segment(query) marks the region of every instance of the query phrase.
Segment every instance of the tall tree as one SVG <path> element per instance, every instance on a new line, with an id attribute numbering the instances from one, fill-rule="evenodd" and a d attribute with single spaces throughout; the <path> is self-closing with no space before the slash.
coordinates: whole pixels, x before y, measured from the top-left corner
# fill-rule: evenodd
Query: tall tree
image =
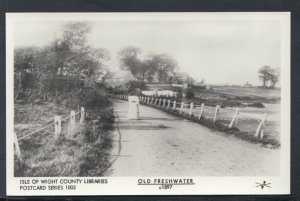
<path id="1" fill-rule="evenodd" d="M 168 82 L 169 77 L 175 70 L 178 66 L 176 61 L 170 56 L 166 54 L 151 54 L 147 55 L 143 60 L 139 58 L 142 51 L 141 49 L 137 47 L 130 46 L 124 48 L 119 51 L 118 56 L 120 60 L 121 66 L 120 64 L 120 69 L 125 70 L 129 70 L 137 80 L 152 82 L 156 78 L 160 82 Z"/>
<path id="2" fill-rule="evenodd" d="M 274 88 L 277 83 L 278 83 L 280 75 L 280 69 L 278 68 L 276 69 L 272 69 L 272 73 L 270 74 L 270 78 L 271 86 L 269 87 Z"/>
<path id="3" fill-rule="evenodd" d="M 157 76 L 157 78 L 160 83 L 164 82 L 168 82 L 168 77 L 169 79 L 170 74 L 173 74 L 176 68 L 177 70 L 178 66 L 178 65 L 176 61 L 170 56 L 166 54 L 151 54 L 153 55 L 149 55 L 149 63 L 148 65 L 150 66 Z"/>
<path id="4" fill-rule="evenodd" d="M 31 74 L 36 74 L 37 63 L 36 62 L 37 54 L 39 50 L 39 48 L 35 47 L 19 47 L 21 48 L 16 48 L 14 51 L 14 83 L 15 99 L 17 99 L 19 94 L 26 86 L 25 86 L 31 81 L 26 79 L 26 74 L 33 73 Z M 35 79 L 31 80 L 32 81 Z"/>
<path id="5" fill-rule="evenodd" d="M 110 53 L 105 49 L 101 48 L 97 49 L 93 48 L 88 44 L 87 39 L 87 35 L 90 31 L 91 27 L 88 23 L 80 22 L 66 24 L 62 36 L 57 39 L 51 46 L 57 57 L 56 62 L 56 74 L 63 75 L 79 79 L 82 77 L 87 77 L 97 79 L 97 75 L 105 68 L 105 62 L 110 59 Z"/>
<path id="6" fill-rule="evenodd" d="M 27 48 L 18 48 L 15 50 L 14 61 L 15 77 L 19 76 L 22 81 L 25 73 L 28 72 L 35 77 L 34 78 L 36 84 L 35 88 L 41 91 L 50 90 L 57 76 L 66 76 L 78 81 L 82 78 L 88 78 L 89 80 L 96 81 L 99 75 L 101 75 L 106 66 L 106 61 L 110 59 L 110 53 L 105 49 L 100 48 L 98 49 L 92 48 L 87 41 L 87 35 L 92 28 L 89 24 L 82 22 L 73 22 L 65 24 L 63 31 L 60 37 L 57 38 L 47 45 L 41 48 L 25 47 Z"/>
<path id="7" fill-rule="evenodd" d="M 141 76 L 144 66 L 139 58 L 139 54 L 140 55 L 142 51 L 140 48 L 131 46 L 129 46 L 122 49 L 118 52 L 118 56 L 120 61 L 120 69 L 125 70 L 129 70 L 138 80 L 142 80 L 142 76 Z"/>

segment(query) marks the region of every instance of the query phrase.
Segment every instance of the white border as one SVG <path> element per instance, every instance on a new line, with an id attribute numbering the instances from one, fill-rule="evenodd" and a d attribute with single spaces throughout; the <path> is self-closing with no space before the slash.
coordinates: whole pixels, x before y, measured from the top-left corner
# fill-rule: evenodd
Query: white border
<path id="1" fill-rule="evenodd" d="M 7 160 L 6 164 L 7 172 L 7 196 L 26 195 L 177 195 L 240 194 L 290 194 L 290 12 L 251 12 L 238 13 L 233 13 L 25 13 L 6 13 L 6 101 L 6 144 Z M 179 21 L 180 20 L 279 20 L 281 24 L 281 89 L 281 139 L 280 176 L 276 177 L 193 177 L 194 181 L 197 185 L 189 186 L 172 187 L 175 190 L 160 190 L 156 187 L 146 186 L 137 186 L 138 177 L 108 177 L 108 184 L 82 185 L 77 185 L 77 191 L 20 191 L 18 188 L 20 178 L 14 178 L 13 173 L 13 132 L 14 128 L 13 107 L 13 55 L 14 43 L 13 39 L 14 31 L 14 22 L 19 21 L 93 21 L 117 21 L 128 21 L 132 20 L 137 21 L 144 20 L 162 20 Z M 262 191 L 260 188 L 255 188 L 255 182 L 265 180 L 272 183 L 272 188 L 267 188 Z"/>

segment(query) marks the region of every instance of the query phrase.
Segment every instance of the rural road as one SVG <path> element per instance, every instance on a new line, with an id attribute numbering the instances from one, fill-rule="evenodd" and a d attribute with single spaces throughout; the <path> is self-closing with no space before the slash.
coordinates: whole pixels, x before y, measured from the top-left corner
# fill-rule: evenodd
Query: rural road
<path id="1" fill-rule="evenodd" d="M 147 106 L 140 105 L 140 120 L 127 120 L 128 101 L 112 100 L 116 117 L 115 129 L 113 133 L 114 137 L 114 147 L 112 152 L 112 156 L 120 154 L 120 156 L 115 157 L 111 168 L 106 172 L 106 176 L 268 176 L 279 175 L 280 159 L 280 149 L 277 150 L 263 147 L 258 144 L 254 144 L 223 133 L 209 129 L 203 126 Z"/>

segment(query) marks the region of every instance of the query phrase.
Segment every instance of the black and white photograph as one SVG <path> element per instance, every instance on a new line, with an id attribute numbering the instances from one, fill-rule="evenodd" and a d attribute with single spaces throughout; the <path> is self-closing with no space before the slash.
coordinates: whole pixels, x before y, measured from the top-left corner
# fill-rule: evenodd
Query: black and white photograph
<path id="1" fill-rule="evenodd" d="M 261 194 L 289 194 L 290 140 L 290 13 L 284 12 L 262 13 L 247 13 L 84 13 L 6 13 L 7 73 L 7 188 L 10 195 L 78 195 L 147 194 Z M 213 189 L 213 185 L 223 185 L 224 189 Z"/>

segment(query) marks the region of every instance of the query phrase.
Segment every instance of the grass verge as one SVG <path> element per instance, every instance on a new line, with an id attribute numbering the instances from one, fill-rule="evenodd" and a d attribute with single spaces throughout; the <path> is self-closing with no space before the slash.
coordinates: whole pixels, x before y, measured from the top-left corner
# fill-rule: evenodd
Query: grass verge
<path id="1" fill-rule="evenodd" d="M 92 97 L 85 95 L 85 99 L 76 100 L 80 105 L 86 108 L 87 115 L 84 123 L 77 127 L 75 131 L 72 135 L 67 137 L 67 123 L 62 124 L 62 133 L 56 141 L 54 138 L 54 127 L 45 130 L 23 139 L 19 142 L 22 154 L 19 160 L 15 155 L 15 160 L 14 173 L 16 177 L 47 177 L 70 176 L 102 176 L 109 166 L 110 155 L 109 154 L 112 147 L 112 137 L 110 133 L 113 127 L 114 119 L 111 104 L 107 98 L 98 94 Z M 20 105 L 15 103 L 15 130 L 19 138 L 25 134 L 38 129 L 41 126 L 53 121 L 53 116 L 56 115 L 66 116 L 70 114 L 70 110 L 75 109 L 75 104 L 58 104 L 50 102 L 34 105 L 26 104 Z M 66 101 L 74 103 L 72 100 Z"/>

